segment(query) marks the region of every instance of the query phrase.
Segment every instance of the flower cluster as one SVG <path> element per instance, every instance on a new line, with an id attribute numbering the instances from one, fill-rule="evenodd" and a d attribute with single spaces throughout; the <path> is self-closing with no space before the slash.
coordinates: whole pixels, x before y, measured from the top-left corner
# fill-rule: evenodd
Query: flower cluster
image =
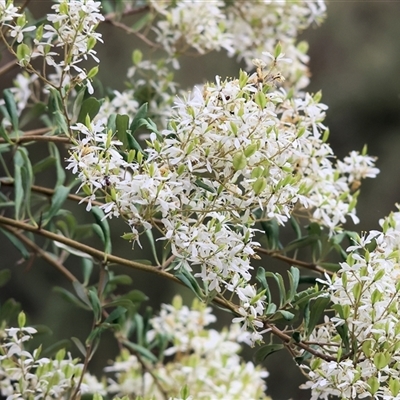
<path id="1" fill-rule="evenodd" d="M 18 13 L 18 7 L 14 6 L 13 2 L 12 2 L 5 0 L 0 0 L 0 23 L 2 24 L 10 22 L 22 15 Z"/>
<path id="2" fill-rule="evenodd" d="M 37 27 L 29 25 L 25 13 L 19 14 L 11 1 L 0 3 L 0 21 L 8 28 L 7 35 L 20 44 L 17 48 L 16 55 L 21 66 L 27 66 L 32 59 L 42 58 L 47 65 L 54 68 L 57 72 L 45 77 L 39 73 L 51 85 L 57 87 L 64 87 L 72 82 L 76 84 L 85 83 L 88 87 L 89 92 L 94 93 L 90 81 L 95 74 L 96 69 L 89 72 L 77 65 L 89 57 L 99 63 L 94 47 L 98 41 L 102 41 L 101 34 L 95 31 L 97 24 L 105 19 L 100 12 L 100 2 L 92 0 L 58 0 L 58 3 L 52 6 L 54 14 L 48 14 L 46 23 Z M 34 47 L 30 48 L 27 44 L 23 43 L 25 36 L 36 29 L 33 41 Z M 63 51 L 59 53 L 55 51 L 59 48 Z M 12 51 L 12 45 L 8 48 Z"/>
<path id="3" fill-rule="evenodd" d="M 284 51 L 293 61 L 282 70 L 293 88 L 303 88 L 308 85 L 307 47 L 305 43 L 296 44 L 296 40 L 300 32 L 308 27 L 314 22 L 319 23 L 324 17 L 326 9 L 324 1 L 320 0 L 291 2 L 262 0 L 249 2 L 236 2 L 230 5 L 218 0 L 205 2 L 180 0 L 173 3 L 166 1 L 149 1 L 159 18 L 155 30 L 157 35 L 156 40 L 168 54 L 175 66 L 180 66 L 177 57 L 191 49 L 195 49 L 200 54 L 215 50 L 225 49 L 229 56 L 237 56 L 239 60 L 245 60 L 248 68 L 252 68 L 251 59 L 260 58 L 263 52 L 272 52 L 279 40 Z"/>
<path id="4" fill-rule="evenodd" d="M 24 399 L 28 398 L 43 399 L 57 398 L 58 399 L 69 399 L 71 395 L 77 387 L 83 368 L 83 364 L 79 364 L 77 359 L 72 359 L 70 355 L 66 356 L 65 350 L 60 350 L 53 360 L 45 357 L 40 357 L 41 348 L 35 349 L 32 353 L 26 350 L 25 345 L 37 331 L 31 327 L 21 327 L 19 328 L 9 328 L 4 330 L 5 336 L 0 343 L 0 394 L 8 399 Z M 83 384 L 80 389 L 82 393 L 88 392 L 88 386 Z"/>
<path id="5" fill-rule="evenodd" d="M 84 126 L 80 124 L 72 128 L 79 131 L 80 140 L 71 151 L 68 168 L 77 173 L 88 196 L 89 203 L 99 197 L 105 199 L 104 211 L 108 217 L 123 215 L 133 231 L 128 238 L 139 242 L 140 228 L 159 230 L 176 258 L 175 267 L 192 271 L 205 282 L 208 290 L 220 292 L 227 289 L 239 297 L 243 328 L 262 329 L 262 323 L 257 319 L 265 312 L 264 298 L 249 283 L 251 276 L 251 258 L 257 257 L 254 250 L 259 244 L 253 240 L 257 221 L 275 219 L 283 225 L 293 212 L 307 214 L 308 218 L 326 226 L 333 232 L 349 217 L 356 221 L 355 208 L 358 193 L 353 190 L 354 178 L 373 177 L 378 172 L 369 156 L 356 153 L 337 166 L 331 160 L 333 152 L 325 140 L 327 130 L 323 124 L 326 106 L 319 102 L 319 95 L 293 98 L 273 85 L 283 78 L 258 59 L 257 72 L 252 75 L 242 72 L 239 79 L 221 81 L 218 76 L 215 84 L 206 84 L 202 90 L 198 89 L 187 99 L 180 99 L 176 106 L 175 113 L 169 121 L 169 128 L 160 133 L 151 133 L 146 150 L 124 158 L 119 151 L 121 143 L 112 139 L 112 132 L 106 133 L 101 121 Z M 259 333 L 254 332 L 255 340 L 260 339 Z"/>
<path id="6" fill-rule="evenodd" d="M 250 362 L 244 362 L 238 354 L 241 348 L 239 344 L 241 334 L 236 324 L 220 332 L 213 329 L 205 329 L 206 326 L 215 321 L 215 316 L 210 313 L 210 309 L 195 299 L 191 308 L 182 305 L 181 297 L 175 297 L 171 305 L 163 305 L 159 316 L 154 317 L 151 321 L 152 328 L 147 335 L 150 343 L 158 337 L 164 337 L 169 344 L 163 354 L 172 358 L 164 364 L 148 365 L 148 371 L 144 370 L 137 357 L 124 350 L 113 366 L 106 367 L 106 372 L 115 374 L 115 378 L 110 378 L 107 389 L 109 393 L 119 395 L 140 395 L 146 398 L 160 399 L 165 397 L 162 392 L 167 393 L 170 398 L 180 398 L 180 389 L 186 386 L 192 399 L 222 399 L 226 400 L 243 398 L 250 399 L 268 399 L 265 394 L 266 385 L 264 379 L 269 375 L 266 371 Z"/>
<path id="7" fill-rule="evenodd" d="M 157 23 L 154 29 L 157 35 L 156 40 L 169 55 L 174 58 L 175 66 L 179 65 L 175 57 L 191 49 L 195 49 L 200 55 L 210 51 L 224 48 L 229 51 L 233 51 L 232 44 L 233 37 L 226 30 L 225 24 L 226 18 L 223 10 L 225 3 L 219 0 L 214 0 L 205 2 L 195 1 L 177 1 L 172 5 L 170 1 L 158 1 L 150 0 L 150 4 L 161 18 Z"/>
<path id="8" fill-rule="evenodd" d="M 114 90 L 113 95 L 105 99 L 95 120 L 106 118 L 113 114 L 119 114 L 134 115 L 143 103 L 147 103 L 148 107 L 148 114 L 158 126 L 165 126 L 166 124 L 177 93 L 177 83 L 173 81 L 174 75 L 167 67 L 165 60 L 159 60 L 156 64 L 148 60 L 143 60 L 143 53 L 136 49 L 133 53 L 133 65 L 129 68 L 127 73 L 128 83 L 128 88 L 121 92 Z"/>
<path id="9" fill-rule="evenodd" d="M 319 23 L 324 19 L 326 8 L 325 2 L 321 0 L 303 1 L 279 1 L 259 0 L 250 2 L 235 2 L 227 11 L 227 29 L 234 36 L 234 52 L 229 55 L 236 55 L 238 59 L 246 62 L 248 68 L 252 69 L 251 60 L 255 58 L 260 58 L 263 52 L 272 52 L 279 40 L 283 50 L 292 62 L 283 66 L 282 71 L 291 89 L 302 89 L 309 84 L 307 64 L 308 60 L 306 43 L 296 43 L 298 34 L 307 28 L 313 23 Z"/>
<path id="10" fill-rule="evenodd" d="M 372 231 L 362 237 L 352 246 L 348 248 L 348 260 L 341 264 L 342 268 L 336 277 L 325 282 L 331 298 L 334 315 L 330 318 L 326 317 L 323 325 L 316 328 L 309 340 L 318 344 L 318 351 L 332 358 L 325 360 L 314 358 L 309 367 L 304 367 L 310 379 L 303 387 L 312 389 L 312 399 L 328 399 L 332 395 L 344 398 L 353 398 L 398 399 L 400 395 L 400 375 L 399 371 L 400 351 L 400 264 L 399 249 L 400 245 L 400 212 L 395 212 L 379 222 L 383 231 Z"/>

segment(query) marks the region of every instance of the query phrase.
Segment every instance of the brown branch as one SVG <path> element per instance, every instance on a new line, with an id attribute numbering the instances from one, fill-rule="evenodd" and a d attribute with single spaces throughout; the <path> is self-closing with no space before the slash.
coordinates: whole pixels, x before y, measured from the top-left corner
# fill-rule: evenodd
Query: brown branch
<path id="1" fill-rule="evenodd" d="M 286 256 L 276 251 L 273 251 L 261 248 L 255 248 L 256 252 L 258 253 L 267 255 L 282 261 L 288 264 L 293 265 L 295 265 L 304 268 L 317 272 L 324 274 L 333 275 L 333 273 L 332 272 L 327 270 L 316 264 L 312 263 L 310 263 L 299 260 Z"/>
<path id="2" fill-rule="evenodd" d="M 136 8 L 129 8 L 120 14 L 118 13 L 111 13 L 107 14 L 104 16 L 105 18 L 103 22 L 111 22 L 117 17 L 125 17 L 127 16 L 139 14 L 143 12 L 148 11 L 150 10 L 150 6 L 146 5 L 148 6 L 144 6 Z"/>
<path id="3" fill-rule="evenodd" d="M 168 267 L 175 259 L 176 257 L 175 255 L 171 255 L 168 259 L 164 261 L 164 263 L 159 266 L 159 268 L 164 269 Z"/>
<path id="4" fill-rule="evenodd" d="M 78 280 L 69 270 L 64 267 L 64 265 L 52 257 L 35 243 L 29 239 L 24 235 L 15 229 L 5 225 L 2 227 L 7 230 L 11 233 L 22 242 L 26 245 L 32 249 L 32 251 L 36 253 L 47 262 L 54 267 L 64 275 L 69 281 L 73 282 Z"/>
<path id="5" fill-rule="evenodd" d="M 34 192 L 43 194 L 50 197 L 54 195 L 54 189 L 47 188 L 42 186 L 32 185 L 30 189 Z M 90 200 L 88 200 L 80 196 L 72 194 L 68 194 L 67 199 L 79 202 L 86 203 Z M 0 184 L 6 186 L 14 186 L 14 182 L 11 180 L 4 180 L 0 178 Z M 105 205 L 101 202 L 96 200 L 91 202 L 92 204 L 96 206 L 100 206 Z"/>
<path id="6" fill-rule="evenodd" d="M 33 135 L 33 136 L 38 135 L 47 134 L 45 133 L 50 133 L 52 130 L 52 128 L 46 127 L 42 127 L 44 128 L 39 128 L 27 131 L 24 132 L 24 136 Z"/>
<path id="7" fill-rule="evenodd" d="M 113 20 L 109 20 L 105 22 L 109 22 L 112 25 L 125 31 L 126 33 L 135 35 L 148 45 L 151 47 L 156 48 L 163 48 L 150 40 L 144 35 L 137 31 L 118 21 Z"/>
<path id="8" fill-rule="evenodd" d="M 109 254 L 61 235 L 54 233 L 26 223 L 2 216 L 0 216 L 0 225 L 5 226 L 9 226 L 39 235 L 68 246 L 85 253 L 98 260 L 104 262 L 121 265 L 158 275 L 181 284 L 183 283 L 173 275 L 167 272 L 161 270 L 155 266 L 151 266 L 133 261 Z"/>
<path id="9" fill-rule="evenodd" d="M 30 0 L 25 0 L 23 4 L 20 6 L 20 10 L 18 11 L 23 11 L 28 5 L 30 2 Z"/>
<path id="10" fill-rule="evenodd" d="M 329 362 L 330 361 L 337 361 L 337 357 L 333 357 L 319 352 L 301 342 L 294 342 L 292 338 L 280 330 L 275 326 L 273 325 L 265 324 L 265 328 L 270 330 L 269 331 L 276 336 L 287 346 L 294 345 L 304 350 L 317 357 Z"/>
<path id="11" fill-rule="evenodd" d="M 56 136 L 33 135 L 24 136 L 26 135 L 19 137 L 18 139 L 14 139 L 10 138 L 11 142 L 14 144 L 19 144 L 25 142 L 38 141 L 42 141 L 60 143 L 71 143 L 71 141 L 69 138 Z M 0 139 L 0 143 L 5 143 L 6 141 L 5 139 L 1 138 Z"/>
<path id="12" fill-rule="evenodd" d="M 14 68 L 19 66 L 16 61 L 17 60 L 13 60 L 3 65 L 0 69 L 0 76 L 8 72 Z"/>

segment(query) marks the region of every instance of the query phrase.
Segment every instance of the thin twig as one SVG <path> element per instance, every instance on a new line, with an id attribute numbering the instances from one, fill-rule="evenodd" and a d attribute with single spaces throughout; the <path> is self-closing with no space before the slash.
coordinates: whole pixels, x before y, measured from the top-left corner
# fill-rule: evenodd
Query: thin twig
<path id="1" fill-rule="evenodd" d="M 81 243 L 75 240 L 66 237 L 37 227 L 26 223 L 2 216 L 0 216 L 0 225 L 9 226 L 26 231 L 31 232 L 71 247 L 85 253 L 102 262 L 104 262 L 121 265 L 155 274 L 171 280 L 181 284 L 183 283 L 173 275 L 169 273 L 159 269 L 155 266 L 151 266 L 109 254 L 102 251 Z"/>
<path id="2" fill-rule="evenodd" d="M 105 18 L 103 22 L 111 22 L 117 17 L 124 17 L 138 14 L 150 10 L 150 6 L 146 5 L 148 6 L 144 6 L 136 8 L 129 8 L 125 10 L 121 14 L 115 13 L 110 13 L 105 15 Z"/>
<path id="3" fill-rule="evenodd" d="M 64 265 L 52 257 L 35 243 L 29 239 L 24 235 L 15 229 L 5 225 L 2 227 L 7 230 L 13 234 L 17 238 L 22 242 L 29 247 L 42 258 L 47 262 L 54 267 L 64 275 L 69 281 L 73 282 L 78 280 L 71 272 L 64 267 Z"/>
<path id="4" fill-rule="evenodd" d="M 163 48 L 150 40 L 144 35 L 137 31 L 118 21 L 112 20 L 108 20 L 107 22 L 116 27 L 121 29 L 130 34 L 133 34 L 140 38 L 141 40 L 150 46 L 154 48 Z"/>
<path id="5" fill-rule="evenodd" d="M 34 192 L 43 194 L 47 196 L 52 197 L 54 194 L 55 190 L 41 186 L 36 185 L 32 185 L 30 189 Z M 72 194 L 68 194 L 67 199 L 75 201 L 81 203 L 87 203 L 89 200 L 77 195 Z M 0 185 L 9 186 L 14 186 L 14 182 L 13 180 L 3 179 L 0 178 Z M 99 201 L 91 201 L 92 205 L 99 206 L 101 206 L 105 204 Z"/>
<path id="6" fill-rule="evenodd" d="M 255 248 L 256 252 L 258 253 L 267 255 L 285 262 L 291 265 L 295 265 L 301 267 L 317 272 L 324 274 L 325 273 L 329 275 L 333 275 L 333 273 L 313 263 L 310 263 L 295 259 L 284 255 L 276 251 L 273 251 L 262 248 Z"/>
<path id="7" fill-rule="evenodd" d="M 152 376 L 153 380 L 161 393 L 162 397 L 166 400 L 169 398 L 168 394 L 161 384 L 160 381 L 151 369 L 147 366 L 145 362 L 141 356 L 136 350 L 134 354 L 138 360 L 144 370 L 150 374 Z"/>
<path id="8" fill-rule="evenodd" d="M 16 61 L 17 60 L 13 60 L 3 65 L 0 69 L 0 76 L 8 72 L 12 69 L 19 66 L 18 65 Z"/>
<path id="9" fill-rule="evenodd" d="M 17 139 L 9 139 L 11 140 L 13 144 L 19 144 L 24 142 L 41 141 L 51 142 L 58 143 L 71 143 L 71 141 L 69 138 L 56 136 L 33 135 L 32 135 L 27 135 L 29 136 L 22 136 Z M 5 139 L 1 138 L 0 139 L 0 143 L 5 143 L 6 141 Z"/>
<path id="10" fill-rule="evenodd" d="M 44 128 L 31 129 L 33 130 L 26 131 L 23 133 L 23 137 L 24 136 L 33 135 L 31 136 L 41 135 L 52 132 L 52 128 L 46 127 L 42 127 Z"/>
<path id="11" fill-rule="evenodd" d="M 164 269 L 166 268 L 175 260 L 176 256 L 176 255 L 173 254 L 159 266 L 159 268 Z"/>
<path id="12" fill-rule="evenodd" d="M 337 357 L 328 356 L 328 355 L 319 352 L 315 350 L 311 347 L 301 342 L 294 342 L 292 338 L 277 328 L 276 326 L 267 324 L 266 323 L 265 328 L 270 330 L 271 333 L 280 338 L 285 345 L 289 345 L 291 344 L 304 350 L 317 357 L 322 359 L 326 361 L 337 361 Z"/>

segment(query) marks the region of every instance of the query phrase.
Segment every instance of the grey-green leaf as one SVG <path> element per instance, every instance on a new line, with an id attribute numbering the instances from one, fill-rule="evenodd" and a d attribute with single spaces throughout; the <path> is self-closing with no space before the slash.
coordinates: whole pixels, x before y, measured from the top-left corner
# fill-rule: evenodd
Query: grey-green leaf
<path id="1" fill-rule="evenodd" d="M 283 349 L 285 345 L 281 344 L 270 344 L 262 346 L 255 352 L 254 357 L 255 363 L 259 363 L 263 361 L 270 355 L 274 353 Z"/>

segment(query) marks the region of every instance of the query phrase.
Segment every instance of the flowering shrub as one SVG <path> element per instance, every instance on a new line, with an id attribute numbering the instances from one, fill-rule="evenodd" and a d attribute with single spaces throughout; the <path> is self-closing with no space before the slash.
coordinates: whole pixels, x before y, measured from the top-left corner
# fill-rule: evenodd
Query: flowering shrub
<path id="1" fill-rule="evenodd" d="M 290 2 L 166 1 L 117 2 L 85 0 L 58 0 L 44 19 L 34 22 L 28 10 L 29 0 L 18 6 L 11 0 L 0 0 L 1 39 L 11 61 L 2 71 L 19 67 L 13 86 L 3 91 L 0 154 L 4 170 L 0 179 L 1 186 L 11 188 L 13 194 L 1 193 L 0 229 L 27 260 L 34 252 L 69 279 L 72 292 L 56 287 L 58 293 L 93 314 L 93 324 L 86 340 L 71 338 L 82 357 L 74 360 L 62 345 L 54 355 L 42 356 L 44 344 L 31 351 L 28 345 L 37 328 L 26 326 L 25 314 L 11 300 L 1 306 L 0 393 L 10 399 L 120 399 L 266 399 L 266 371 L 258 364 L 273 352 L 286 348 L 306 375 L 313 399 L 328 397 L 398 399 L 399 324 L 398 319 L 398 212 L 382 221 L 382 232 L 373 231 L 361 237 L 343 227 L 348 220 L 357 223 L 356 206 L 362 179 L 376 177 L 375 159 L 364 149 L 337 161 L 329 144 L 329 129 L 323 124 L 327 106 L 321 102 L 321 93 L 311 94 L 304 91 L 309 81 L 307 45 L 297 41 L 298 33 L 324 18 L 325 6 L 323 0 Z M 136 49 L 127 73 L 128 85 L 125 91 L 110 90 L 106 97 L 97 76 L 100 62 L 95 48 L 108 40 L 96 30 L 104 22 L 133 34 L 153 49 L 159 50 L 157 60 Z M 197 297 L 189 309 L 178 296 L 158 314 L 139 313 L 140 305 L 147 299 L 127 275 L 118 275 L 112 268 L 116 264 L 152 273 L 188 287 Z M 245 62 L 246 70 L 239 70 L 235 78 L 216 77 L 214 81 L 183 91 L 175 81 L 182 55 L 203 55 L 211 51 L 222 51 Z M 121 236 L 136 246 L 151 248 L 151 260 L 141 261 L 122 258 L 113 253 L 109 219 L 123 218 L 129 230 Z M 90 374 L 90 360 L 102 344 L 101 334 L 111 329 L 121 352 L 105 369 L 102 379 Z M 231 326 L 221 331 L 205 328 L 216 320 L 209 305 L 216 305 L 234 314 Z M 82 203 L 97 222 L 88 227 L 77 220 L 65 200 Z M 283 275 L 258 266 L 268 256 L 285 262 L 291 266 Z M 47 169 L 55 172 L 55 187 L 35 186 L 36 175 Z M 30 144 L 47 142 L 49 155 L 34 163 Z M 256 346 L 255 363 L 247 362 L 239 355 L 242 343 Z M 77 257 L 82 265 L 82 276 L 75 276 L 64 264 L 68 257 Z M 296 238 L 282 245 L 279 230 L 292 228 Z M 102 242 L 101 250 L 85 241 L 95 232 Z M 141 16 L 132 28 L 123 23 L 126 15 Z M 305 282 L 299 268 L 312 269 L 316 275 Z M 302 248 L 309 249 L 313 261 L 298 258 Z M 52 243 L 41 248 L 34 240 L 40 235 Z M 8 269 L 0 273 L 2 284 L 9 278 Z M 120 285 L 130 286 L 130 291 L 120 291 Z M 97 65 L 87 70 L 86 60 Z M 40 127 L 28 130 L 31 122 Z M 345 239 L 352 243 L 346 250 Z"/>

